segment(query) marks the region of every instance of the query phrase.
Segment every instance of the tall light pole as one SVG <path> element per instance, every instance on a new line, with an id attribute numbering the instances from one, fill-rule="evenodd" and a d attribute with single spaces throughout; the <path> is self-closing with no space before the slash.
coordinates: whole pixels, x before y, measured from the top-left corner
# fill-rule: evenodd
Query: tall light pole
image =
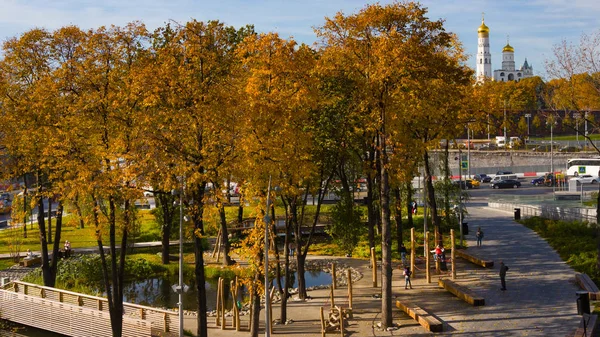
<path id="1" fill-rule="evenodd" d="M 267 194 L 266 210 L 264 219 L 265 225 L 265 258 L 264 262 L 265 266 L 265 337 L 270 337 L 271 332 L 270 330 L 271 322 L 270 312 L 269 289 L 269 279 L 268 272 L 269 260 L 268 256 L 269 250 L 269 229 L 268 231 L 270 220 L 269 214 L 270 208 L 270 202 L 271 180 L 271 175 L 269 179 Z"/>
<path id="2" fill-rule="evenodd" d="M 179 194 L 180 217 L 179 224 L 179 281 L 178 285 L 179 289 L 178 308 L 179 314 L 179 336 L 182 337 L 184 336 L 183 321 L 183 294 L 184 290 L 183 285 L 183 219 L 183 198 L 185 183 L 184 178 L 182 178 L 181 190 Z"/>
<path id="3" fill-rule="evenodd" d="M 178 195 L 180 200 L 178 201 L 180 210 L 179 225 L 179 274 L 178 276 L 179 278 L 177 286 L 174 286 L 173 289 L 178 295 L 178 302 L 179 334 L 180 337 L 184 337 L 183 320 L 183 294 L 184 290 L 183 279 L 183 223 L 184 219 L 183 212 L 183 198 L 185 182 L 185 177 L 181 177 L 181 189 L 174 189 L 170 192 L 173 196 Z M 177 200 L 173 203 L 176 204 Z"/>
<path id="4" fill-rule="evenodd" d="M 469 179 L 471 177 L 470 164 L 470 153 L 471 143 L 470 134 L 470 130 L 467 126 L 467 161 L 468 169 L 467 171 Z M 461 166 L 462 168 L 462 164 L 461 162 Z M 462 158 L 461 159 L 462 161 Z"/>
<path id="5" fill-rule="evenodd" d="M 506 110 L 506 100 L 504 100 L 504 149 L 507 150 L 508 143 L 507 136 L 507 130 L 506 125 L 507 121 Z"/>

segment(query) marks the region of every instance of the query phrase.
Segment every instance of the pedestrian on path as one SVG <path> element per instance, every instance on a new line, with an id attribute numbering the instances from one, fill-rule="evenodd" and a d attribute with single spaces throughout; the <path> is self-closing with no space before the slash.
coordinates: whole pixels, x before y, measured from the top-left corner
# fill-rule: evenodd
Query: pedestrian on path
<path id="1" fill-rule="evenodd" d="M 502 286 L 501 289 L 503 291 L 507 290 L 506 285 L 505 276 L 506 278 L 506 273 L 509 268 L 505 265 L 503 261 L 500 261 L 500 270 L 499 274 Z"/>
<path id="2" fill-rule="evenodd" d="M 399 250 L 401 254 L 401 258 L 403 265 L 407 265 L 406 257 L 407 253 L 407 250 L 403 243 L 401 243 L 400 248 Z"/>
<path id="3" fill-rule="evenodd" d="M 410 278 L 412 273 L 410 269 L 410 267 L 406 266 L 403 273 L 405 278 L 405 289 L 409 289 L 408 288 L 409 285 L 411 290 L 412 289 L 412 285 L 411 280 Z"/>
<path id="4" fill-rule="evenodd" d="M 484 236 L 484 234 L 480 227 L 479 227 L 476 233 L 477 242 L 477 246 L 480 247 L 481 247 L 482 244 L 482 240 Z"/>

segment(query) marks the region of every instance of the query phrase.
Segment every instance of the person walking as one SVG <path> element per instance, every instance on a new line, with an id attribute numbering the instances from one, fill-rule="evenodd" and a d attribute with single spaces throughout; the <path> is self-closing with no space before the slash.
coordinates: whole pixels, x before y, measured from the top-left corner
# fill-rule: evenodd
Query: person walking
<path id="1" fill-rule="evenodd" d="M 477 246 L 480 247 L 481 247 L 482 244 L 482 240 L 484 236 L 484 234 L 480 227 L 479 227 L 476 233 L 477 242 Z"/>
<path id="2" fill-rule="evenodd" d="M 507 290 L 506 285 L 505 276 L 506 278 L 506 273 L 509 268 L 505 265 L 503 261 L 500 261 L 500 270 L 499 274 L 501 282 L 501 290 L 503 291 Z"/>
<path id="3" fill-rule="evenodd" d="M 410 267 L 406 266 L 403 273 L 405 278 L 405 289 L 408 289 L 409 285 L 411 290 L 412 288 L 411 280 L 410 278 L 412 273 L 410 269 Z"/>
<path id="4" fill-rule="evenodd" d="M 407 250 L 403 243 L 401 243 L 399 251 L 400 251 L 401 255 L 401 259 L 404 266 L 408 265 L 407 264 L 406 258 L 407 252 Z"/>

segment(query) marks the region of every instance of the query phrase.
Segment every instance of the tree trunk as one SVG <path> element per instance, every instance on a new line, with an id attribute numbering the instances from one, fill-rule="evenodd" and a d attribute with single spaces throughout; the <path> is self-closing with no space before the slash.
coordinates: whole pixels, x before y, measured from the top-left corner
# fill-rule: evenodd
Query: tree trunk
<path id="1" fill-rule="evenodd" d="M 438 240 L 435 244 L 442 244 L 443 240 L 442 236 L 440 232 L 440 224 L 435 197 L 435 192 L 432 180 L 432 174 L 428 157 L 428 151 L 424 151 L 424 161 L 427 196 L 428 201 L 429 209 L 433 223 L 435 232 L 438 233 Z"/>
<path id="2" fill-rule="evenodd" d="M 410 228 L 414 227 L 412 212 L 411 202 L 413 201 L 413 193 L 412 182 L 407 182 L 406 185 L 407 193 L 407 197 L 406 202 L 407 212 L 408 228 Z"/>
<path id="3" fill-rule="evenodd" d="M 444 205 L 445 221 L 448 227 L 452 222 L 450 215 L 450 192 L 449 188 L 444 188 Z M 445 181 L 449 181 L 451 177 L 451 173 L 449 165 L 449 142 L 447 141 L 445 145 L 444 154 L 444 159 Z M 459 166 L 459 170 L 461 170 L 461 158 L 458 159 Z M 459 186 L 459 193 L 462 193 L 461 186 Z M 460 151 L 459 154 L 460 157 Z"/>
<path id="4" fill-rule="evenodd" d="M 373 197 L 374 185 L 374 180 L 371 173 L 367 173 L 366 182 L 367 180 L 367 195 L 366 199 L 367 203 L 368 227 L 368 239 L 370 247 L 375 247 L 375 235 L 374 230 L 375 232 L 376 219 L 374 203 Z"/>
<path id="5" fill-rule="evenodd" d="M 597 232 L 596 237 L 597 235 L 597 267 L 599 271 L 600 269 L 600 183 L 598 189 L 597 202 L 597 206 L 596 210 L 597 214 L 596 216 L 597 220 L 596 230 Z M 598 173 L 600 174 L 600 170 Z"/>
<path id="6" fill-rule="evenodd" d="M 259 333 L 260 317 L 260 313 L 261 309 L 260 300 L 261 296 L 258 291 L 258 285 L 261 281 L 261 273 L 256 273 L 254 278 L 255 286 L 252 287 L 252 306 L 251 311 L 250 334 L 251 337 L 258 337 Z"/>
<path id="7" fill-rule="evenodd" d="M 37 204 L 38 210 L 38 221 L 39 233 L 41 248 L 42 272 L 43 281 L 45 286 L 53 286 L 52 277 L 50 270 L 48 250 L 47 234 L 44 215 L 45 208 L 43 202 L 43 196 L 39 195 Z"/>
<path id="8" fill-rule="evenodd" d="M 271 209 L 271 218 L 273 222 L 271 226 L 271 235 L 276 262 L 275 266 L 276 268 L 276 277 L 275 281 L 279 294 L 283 294 L 283 289 L 281 279 L 281 272 L 280 255 L 278 247 L 278 240 L 276 224 L 277 222 L 275 216 L 275 208 L 272 204 Z"/>
<path id="9" fill-rule="evenodd" d="M 27 239 L 27 213 L 28 215 L 27 208 L 27 204 L 28 205 L 27 201 L 28 189 L 27 176 L 25 173 L 24 178 L 24 182 L 25 188 L 23 193 L 24 195 L 23 197 L 24 201 L 23 206 L 24 210 L 23 229 L 23 237 Z"/>
<path id="10" fill-rule="evenodd" d="M 392 265 L 391 234 L 389 190 L 389 177 L 387 168 L 388 164 L 387 160 L 385 126 L 384 112 L 382 115 L 383 124 L 381 130 L 381 149 L 378 162 L 378 167 L 380 179 L 380 196 L 381 218 L 381 229 L 382 273 L 382 328 L 385 329 L 393 325 L 392 314 L 393 309 L 392 304 Z"/>
<path id="11" fill-rule="evenodd" d="M 51 244 L 53 243 L 52 236 L 52 220 L 51 216 L 52 206 L 52 199 L 50 196 L 48 199 L 48 232 L 47 230 L 48 236 L 48 243 Z"/>
<path id="12" fill-rule="evenodd" d="M 204 252 L 201 239 L 204 235 L 203 216 L 203 212 L 204 204 L 203 200 L 205 187 L 204 183 L 197 185 L 193 192 L 193 200 L 194 204 L 192 208 L 192 216 L 194 223 L 194 232 L 200 234 L 200 236 L 194 235 L 195 272 L 197 292 L 198 311 L 197 320 L 198 337 L 208 337 L 207 326 L 207 310 L 205 282 L 205 276 L 203 254 Z"/>
<path id="13" fill-rule="evenodd" d="M 395 214 L 396 230 L 397 250 L 399 255 L 401 254 L 400 251 L 401 244 L 403 243 L 403 237 L 402 214 L 402 202 L 401 198 L 400 187 L 398 186 L 394 188 L 395 200 Z"/>
<path id="14" fill-rule="evenodd" d="M 232 261 L 230 255 L 230 247 L 228 233 L 225 210 L 223 203 L 220 203 L 219 210 L 220 219 L 221 227 L 221 246 L 223 247 L 224 253 L 223 265 L 228 266 L 232 264 Z"/>
<path id="15" fill-rule="evenodd" d="M 171 194 L 165 193 L 161 193 L 159 194 L 155 194 L 155 198 L 158 202 L 160 208 L 162 212 L 161 251 L 161 259 L 163 264 L 170 264 L 170 239 L 171 233 L 173 226 L 175 211 L 173 206 L 174 198 Z"/>
<path id="16" fill-rule="evenodd" d="M 289 296 L 290 280 L 290 266 L 289 245 L 291 241 L 291 223 L 289 215 L 288 205 L 282 196 L 282 201 L 284 205 L 286 216 L 285 223 L 286 231 L 284 241 L 284 281 L 283 294 L 281 299 L 280 312 L 280 318 L 281 324 L 285 324 L 287 320 L 287 301 Z"/>
<path id="17" fill-rule="evenodd" d="M 82 210 L 79 201 L 79 194 L 76 194 L 74 201 L 74 205 L 76 209 L 76 213 L 79 219 L 79 227 L 80 229 L 84 229 L 85 225 L 84 223 Z"/>

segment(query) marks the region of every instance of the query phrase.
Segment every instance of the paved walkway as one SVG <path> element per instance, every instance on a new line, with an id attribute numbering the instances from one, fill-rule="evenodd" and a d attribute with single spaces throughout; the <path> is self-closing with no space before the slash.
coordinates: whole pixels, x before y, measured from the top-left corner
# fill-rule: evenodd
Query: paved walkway
<path id="1" fill-rule="evenodd" d="M 577 314 L 575 293 L 578 289 L 574 282 L 574 271 L 561 260 L 557 253 L 532 231 L 512 221 L 513 213 L 488 208 L 485 203 L 474 200 L 468 208 L 470 233 L 466 238 L 472 252 L 495 261 L 495 269 L 483 269 L 457 258 L 457 282 L 473 289 L 485 298 L 486 306 L 474 307 L 460 300 L 437 286 L 437 276 L 433 276 L 431 285 L 426 283 L 422 272 L 418 271 L 413 280 L 413 290 L 405 290 L 401 273 L 398 269 L 394 270 L 393 294 L 397 299 L 410 301 L 428 310 L 445 323 L 444 332 L 435 335 L 494 336 L 566 336 L 574 332 L 581 318 Z M 354 285 L 354 317 L 350 322 L 346 336 L 433 336 L 398 309 L 394 309 L 394 322 L 399 324 L 399 329 L 392 331 L 379 331 L 372 326 L 380 321 L 381 301 L 372 297 L 375 293 L 380 293 L 380 289 L 372 288 L 371 272 L 368 268 L 368 261 L 340 257 L 342 262 L 360 270 L 365 276 Z M 328 307 L 329 290 L 316 290 L 308 293 L 313 298 L 307 302 L 292 302 L 288 304 L 288 318 L 294 320 L 292 324 L 274 326 L 274 335 L 320 337 L 319 306 Z M 507 275 L 507 292 L 500 291 L 500 283 L 498 275 L 498 264 L 502 259 L 509 268 Z M 236 332 L 229 327 L 224 331 L 211 326 L 208 336 L 246 336 L 248 332 Z M 336 304 L 347 305 L 346 288 L 342 286 L 336 293 Z M 478 226 L 485 232 L 483 246 L 477 248 L 474 236 Z M 184 328 L 195 332 L 195 318 L 188 317 Z M 279 305 L 273 307 L 273 319 L 279 318 Z M 247 327 L 249 317 L 242 317 L 242 326 Z M 214 319 L 209 317 L 209 325 L 214 327 Z M 264 322 L 264 309 L 260 317 Z"/>

